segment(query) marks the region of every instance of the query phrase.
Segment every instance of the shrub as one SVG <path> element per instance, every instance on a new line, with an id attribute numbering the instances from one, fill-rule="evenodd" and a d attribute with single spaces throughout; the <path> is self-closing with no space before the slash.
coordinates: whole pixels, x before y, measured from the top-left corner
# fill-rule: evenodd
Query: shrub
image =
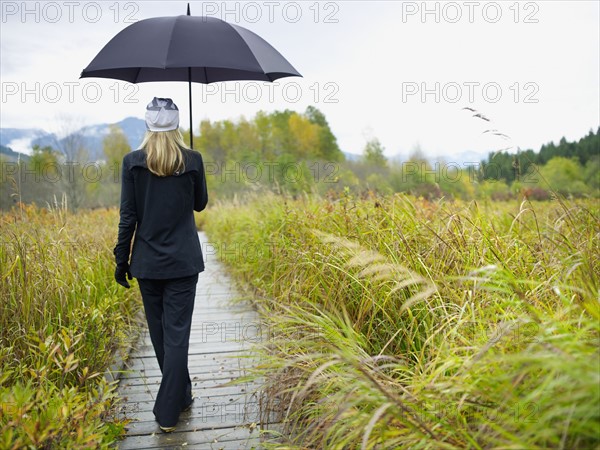
<path id="1" fill-rule="evenodd" d="M 104 381 L 103 373 L 128 341 L 137 327 L 133 319 L 141 304 L 135 289 L 120 291 L 113 279 L 114 259 L 112 252 L 117 228 L 118 214 L 116 210 L 100 210 L 70 214 L 64 205 L 47 210 L 21 204 L 10 212 L 0 215 L 1 243 L 0 250 L 0 359 L 0 448 L 105 448 L 113 443 L 122 430 L 123 421 L 109 415 L 116 403 L 115 386 Z"/>

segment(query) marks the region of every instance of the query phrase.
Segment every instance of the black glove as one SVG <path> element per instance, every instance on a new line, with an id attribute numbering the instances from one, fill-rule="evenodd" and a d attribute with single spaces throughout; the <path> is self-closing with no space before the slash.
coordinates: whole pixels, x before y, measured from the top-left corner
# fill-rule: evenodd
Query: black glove
<path id="1" fill-rule="evenodd" d="M 115 274 L 115 279 L 117 283 L 127 288 L 130 288 L 130 284 L 127 281 L 127 277 L 130 281 L 133 278 L 129 270 L 129 265 L 126 263 L 116 265 Z"/>

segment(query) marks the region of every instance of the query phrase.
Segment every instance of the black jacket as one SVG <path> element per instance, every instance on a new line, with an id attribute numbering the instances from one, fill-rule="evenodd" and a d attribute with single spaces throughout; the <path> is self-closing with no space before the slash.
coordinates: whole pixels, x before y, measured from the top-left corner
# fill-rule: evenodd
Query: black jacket
<path id="1" fill-rule="evenodd" d="M 122 166 L 122 183 L 118 240 L 114 250 L 116 264 L 129 263 L 132 236 L 136 233 L 131 252 L 130 271 L 133 277 L 140 278 L 161 279 L 185 277 L 204 271 L 204 261 L 192 210 L 201 211 L 206 207 L 208 199 L 204 167 L 200 153 L 183 148 L 185 168 L 181 174 L 164 177 L 156 176 L 149 171 L 146 164 L 146 153 L 142 150 L 136 150 L 124 156 Z"/>

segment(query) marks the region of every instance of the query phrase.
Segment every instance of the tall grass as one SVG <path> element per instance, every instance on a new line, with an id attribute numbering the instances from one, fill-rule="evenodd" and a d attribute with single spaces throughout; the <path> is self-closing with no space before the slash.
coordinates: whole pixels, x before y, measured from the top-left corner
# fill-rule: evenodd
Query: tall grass
<path id="1" fill-rule="evenodd" d="M 277 411 L 285 427 L 277 448 L 410 448 L 414 449 L 499 448 L 600 448 L 599 299 L 599 206 L 592 202 L 514 203 L 430 202 L 401 195 L 358 200 L 348 195 L 334 201 L 310 197 L 294 200 L 271 196 L 213 206 L 206 217 L 205 230 L 237 278 L 255 291 L 256 303 L 265 321 L 265 340 L 259 349 L 265 361 L 253 374 L 267 381 L 262 401 L 265 412 Z"/>
<path id="2" fill-rule="evenodd" d="M 113 278 L 114 265 L 112 251 L 116 236 L 118 214 L 117 210 L 100 210 L 70 214 L 63 203 L 44 209 L 22 205 L 10 212 L 0 215 L 1 238 L 0 257 L 0 448 L 107 448 L 122 431 L 123 424 L 109 417 L 115 401 L 114 385 L 107 382 L 103 374 L 127 341 L 134 328 L 133 318 L 140 306 L 135 290 L 126 291 L 118 288 Z"/>

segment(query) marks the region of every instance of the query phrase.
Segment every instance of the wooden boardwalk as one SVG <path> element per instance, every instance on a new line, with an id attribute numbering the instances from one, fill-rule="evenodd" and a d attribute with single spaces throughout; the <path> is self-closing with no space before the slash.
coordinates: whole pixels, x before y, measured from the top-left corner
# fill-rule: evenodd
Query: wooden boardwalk
<path id="1" fill-rule="evenodd" d="M 261 449 L 259 435 L 260 430 L 258 391 L 260 385 L 257 381 L 238 384 L 225 385 L 246 373 L 246 369 L 257 361 L 249 352 L 251 345 L 261 336 L 258 315 L 249 303 L 231 305 L 229 301 L 237 295 L 216 256 L 207 254 L 206 271 L 200 274 L 196 294 L 189 352 L 189 368 L 195 400 L 191 411 L 182 413 L 176 431 L 169 434 L 161 433 L 152 411 L 160 380 L 160 372 L 147 330 L 144 331 L 126 366 L 129 371 L 121 377 L 119 392 L 124 401 L 124 414 L 131 419 L 125 439 L 119 444 L 119 449 Z M 206 235 L 199 233 L 200 239 L 204 245 L 207 241 Z"/>

